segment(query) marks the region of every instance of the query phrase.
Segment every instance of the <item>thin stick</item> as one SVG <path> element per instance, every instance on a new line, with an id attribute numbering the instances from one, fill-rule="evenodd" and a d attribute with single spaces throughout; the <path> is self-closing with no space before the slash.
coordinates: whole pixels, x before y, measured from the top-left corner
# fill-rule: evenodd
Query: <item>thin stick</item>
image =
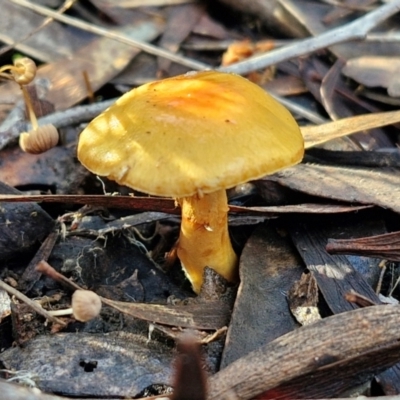
<path id="1" fill-rule="evenodd" d="M 63 111 L 59 111 L 45 116 L 38 120 L 38 124 L 43 125 L 52 124 L 58 129 L 79 124 L 80 123 L 90 121 L 114 103 L 117 99 L 116 98 L 105 101 L 88 105 L 79 106 Z M 31 130 L 31 125 L 28 123 L 19 121 L 10 126 L 7 120 L 4 130 L 4 123 L 0 129 L 0 150 L 8 145 L 18 138 L 21 132 Z"/>
<path id="2" fill-rule="evenodd" d="M 212 68 L 206 64 L 187 58 L 157 47 L 153 45 L 130 38 L 115 31 L 104 28 L 58 13 L 47 8 L 30 2 L 26 0 L 8 0 L 14 3 L 29 9 L 39 14 L 47 16 L 71 26 L 106 37 L 129 45 L 151 54 L 162 57 L 195 70 L 202 70 Z"/>
<path id="3" fill-rule="evenodd" d="M 286 60 L 297 57 L 302 56 L 333 45 L 350 41 L 364 39 L 370 30 L 391 16 L 400 11 L 400 0 L 394 0 L 389 3 L 383 5 L 350 23 L 344 25 L 334 29 L 329 30 L 317 36 L 299 41 L 291 45 L 285 46 L 262 55 L 256 56 L 241 62 L 225 67 L 218 68 L 220 71 L 241 74 L 245 74 L 258 69 L 262 69 Z M 281 0 L 282 4 L 287 7 L 291 5 L 291 0 Z"/>
<path id="4" fill-rule="evenodd" d="M 46 318 L 46 319 L 58 324 L 65 326 L 66 324 L 61 320 L 51 315 L 37 303 L 26 296 L 11 286 L 5 283 L 4 281 L 0 280 L 0 288 L 5 290 L 9 294 L 14 296 L 18 299 L 26 304 L 36 312 Z"/>
<path id="5" fill-rule="evenodd" d="M 27 40 L 31 37 L 49 24 L 53 21 L 53 18 L 46 18 L 41 24 L 30 32 L 26 36 L 22 38 L 17 41 L 12 41 L 12 43 L 8 43 L 8 46 L 3 47 L 0 51 L 0 55 L 4 54 L 10 50 L 20 45 L 21 45 L 22 42 Z M 63 13 L 71 7 L 76 1 L 77 0 L 66 0 L 64 3 L 56 12 L 61 13 L 59 14 Z"/>
<path id="6" fill-rule="evenodd" d="M 93 90 L 87 70 L 85 70 L 82 72 L 84 81 L 86 87 L 87 95 L 89 101 L 92 105 L 95 101 L 95 98 Z"/>
<path id="7" fill-rule="evenodd" d="M 49 264 L 44 260 L 41 260 L 36 267 L 36 271 L 37 271 L 66 286 L 70 289 L 75 290 L 84 290 L 80 286 L 57 271 Z"/>
<path id="8" fill-rule="evenodd" d="M 28 113 L 28 116 L 31 123 L 32 127 L 33 130 L 37 130 L 39 127 L 38 123 L 32 104 L 30 97 L 26 88 L 24 85 L 20 85 L 21 91 L 22 89 L 23 96 Z"/>

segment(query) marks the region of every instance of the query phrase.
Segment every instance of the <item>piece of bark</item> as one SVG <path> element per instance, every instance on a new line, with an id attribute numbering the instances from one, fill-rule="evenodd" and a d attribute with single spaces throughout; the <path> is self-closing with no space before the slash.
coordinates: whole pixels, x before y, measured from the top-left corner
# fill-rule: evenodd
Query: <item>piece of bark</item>
<path id="1" fill-rule="evenodd" d="M 0 202 L 0 259 L 5 260 L 32 250 L 36 245 L 48 235 L 54 226 L 54 222 L 50 216 L 38 205 L 34 203 L 14 203 L 16 204 Z M 0 193 L 5 194 L 12 194 L 17 195 L 21 192 L 1 182 L 0 183 Z"/>
<path id="2" fill-rule="evenodd" d="M 304 138 L 306 149 L 322 144 L 327 148 L 334 150 L 360 150 L 360 143 L 365 144 L 363 139 L 368 138 L 369 142 L 364 149 L 388 148 L 392 148 L 393 144 L 387 135 L 371 135 L 371 130 L 375 130 L 389 125 L 396 124 L 400 121 L 400 111 L 395 111 L 377 112 L 376 108 L 368 107 L 373 109 L 366 114 L 358 115 L 330 122 L 326 122 L 315 125 L 301 126 L 301 132 Z M 354 144 L 347 136 L 355 134 L 359 145 Z M 369 104 L 362 103 L 359 105 L 367 109 Z M 361 133 L 367 130 L 369 131 L 369 136 Z M 374 146 L 372 139 L 377 141 Z M 352 102 L 357 103 L 352 97 Z M 348 98 L 348 92 L 344 93 Z"/>
<path id="3" fill-rule="evenodd" d="M 135 397 L 149 386 L 155 383 L 162 384 L 170 384 L 172 379 L 172 354 L 169 348 L 154 341 L 147 343 L 144 337 L 124 332 L 104 333 L 100 335 L 79 333 L 76 332 L 51 336 L 42 335 L 27 343 L 24 348 L 15 347 L 7 350 L 0 355 L 0 359 L 7 369 L 30 371 L 33 375 L 38 388 L 47 392 L 52 392 L 73 397 Z"/>
<path id="4" fill-rule="evenodd" d="M 296 328 L 298 325 L 290 312 L 285 294 L 300 276 L 304 269 L 299 258 L 286 238 L 279 235 L 274 228 L 261 225 L 255 231 L 246 244 L 240 259 L 240 284 L 234 308 L 221 363 L 222 368 L 259 347 Z"/>
<path id="5" fill-rule="evenodd" d="M 320 224 L 314 226 L 309 224 L 308 226 L 299 224 L 291 233 L 294 242 L 301 256 L 305 262 L 308 268 L 314 275 L 318 283 L 319 288 L 332 312 L 336 314 L 357 308 L 356 304 L 347 302 L 345 294 L 353 290 L 369 299 L 376 304 L 381 304 L 381 301 L 375 292 L 360 273 L 355 270 L 347 257 L 342 255 L 331 255 L 326 252 L 325 247 L 329 236 L 332 236 L 333 229 L 328 227 L 321 227 Z M 379 377 L 383 390 L 388 390 L 393 387 L 397 394 L 400 393 L 400 365 L 395 365 L 390 372 L 380 376 Z M 340 225 L 338 225 L 335 230 L 340 231 Z"/>
<path id="6" fill-rule="evenodd" d="M 379 298 L 360 273 L 355 270 L 350 262 L 345 256 L 341 255 L 334 256 L 328 254 L 325 250 L 327 239 L 326 233 L 324 230 L 312 225 L 298 224 L 291 232 L 292 237 L 296 247 L 304 261 L 308 269 L 312 272 L 318 283 L 319 288 L 332 312 L 337 313 L 348 311 L 358 307 L 345 299 L 345 294 L 352 290 L 368 298 L 376 304 L 380 304 Z"/>
<path id="7" fill-rule="evenodd" d="M 237 360 L 210 378 L 208 400 L 251 399 L 263 393 L 269 394 L 259 398 L 304 398 L 333 397 L 358 381 L 367 380 L 375 373 L 399 361 L 400 335 L 397 328 L 400 318 L 400 306 L 384 305 L 364 308 L 326 318 L 308 326 L 302 327 L 281 337 Z"/>

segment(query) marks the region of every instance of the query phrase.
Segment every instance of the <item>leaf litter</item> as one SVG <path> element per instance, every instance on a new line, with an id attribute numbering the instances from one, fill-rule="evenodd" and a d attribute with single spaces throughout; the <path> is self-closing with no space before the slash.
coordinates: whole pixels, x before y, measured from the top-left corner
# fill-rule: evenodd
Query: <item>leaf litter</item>
<path id="1" fill-rule="evenodd" d="M 14 143 L 20 132 L 30 129 L 23 114 L 19 88 L 12 82 L 3 84 L 0 97 L 5 113 L 14 105 L 15 109 L 0 127 L 0 180 L 19 189 L 20 193 L 2 185 L 1 210 L 7 210 L 1 224 L 3 279 L 28 295 L 26 303 L 58 292 L 56 308 L 68 305 L 72 287 L 34 269 L 45 258 L 58 274 L 68 276 L 73 282 L 101 293 L 107 305 L 99 318 L 84 324 L 65 318 L 62 324 L 49 324 L 20 303 L 10 309 L 15 339 L 32 349 L 30 359 L 20 347 L 6 350 L 0 357 L 8 369 L 29 369 L 34 385 L 45 392 L 56 392 L 66 396 L 138 396 L 162 393 L 173 399 L 195 398 L 189 387 L 197 387 L 198 398 L 226 398 L 233 393 L 240 398 L 335 397 L 362 381 L 368 385 L 374 376 L 384 394 L 399 394 L 396 317 L 398 306 L 377 305 L 361 309 L 346 300 L 350 288 L 380 305 L 373 289 L 379 272 L 379 260 L 396 250 L 396 232 L 398 206 L 397 126 L 400 116 L 378 92 L 374 99 L 357 84 L 387 87 L 390 95 L 396 95 L 395 78 L 381 78 L 396 65 L 373 64 L 399 54 L 398 40 L 390 34 L 400 3 L 395 1 L 376 7 L 373 2 L 333 4 L 316 2 L 276 1 L 263 5 L 256 0 L 246 2 L 226 0 L 215 6 L 158 3 L 146 8 L 141 2 L 92 2 L 89 13 L 78 1 L 72 7 L 73 16 L 22 0 L 4 1 L 13 17 L 35 22 L 20 35 L 32 34 L 28 41 L 12 35 L 3 21 L 0 39 L 6 45 L 47 64 L 40 66 L 37 103 L 49 101 L 54 109 L 67 112 L 42 115 L 61 131 L 59 146 L 37 157 L 23 153 Z M 146 197 L 107 182 L 99 182 L 74 160 L 76 138 L 82 126 L 110 104 L 79 104 L 86 99 L 115 98 L 136 83 L 206 67 L 242 74 L 281 97 L 285 105 L 298 117 L 307 150 L 303 163 L 255 182 L 255 191 L 231 198 L 230 211 L 231 231 L 236 251 L 241 252 L 240 268 L 241 280 L 235 303 L 224 282 L 208 280 L 205 298 L 194 298 L 173 253 L 179 225 L 179 209 L 172 199 Z M 323 319 L 300 329 L 290 311 L 286 296 L 306 270 L 313 275 L 326 304 L 316 303 Z M 172 368 L 173 341 L 187 328 L 209 334 L 210 340 L 203 340 L 201 360 L 193 344 L 201 335 L 182 343 L 180 350 L 191 360 L 187 372 L 181 367 Z M 220 66 L 223 50 L 238 51 L 233 43 L 273 41 L 272 49 L 259 46 L 230 65 Z M 350 240 L 362 246 L 362 253 L 344 244 L 341 250 L 357 256 L 331 256 L 324 250 L 330 238 L 342 239 Z M 24 388 L 12 387 L 1 379 L 2 389 L 10 391 L 9 400 L 18 399 Z M 204 365 L 208 374 L 208 394 L 198 372 Z M 265 22 L 290 38 L 284 40 L 265 29 Z M 49 220 L 40 233 L 31 217 Z M 45 46 L 34 41 L 48 29 L 58 31 L 44 36 Z M 142 70 L 134 67 L 143 53 L 147 53 Z M 79 382 L 57 379 L 61 375 L 80 377 Z M 117 78 L 123 71 L 134 71 L 134 78 Z M 43 14 L 51 18 L 44 28 L 35 30 L 44 20 Z M 41 394 L 37 398 L 55 400 L 57 396 Z M 108 377 L 102 386 L 94 384 L 101 376 Z M 9 338 L 14 334 L 4 328 L 0 335 Z M 54 345 L 65 353 L 56 359 Z M 90 209 L 76 209 L 78 205 L 90 204 Z M 26 240 L 31 230 L 35 235 L 32 242 Z M 292 82 L 283 90 L 278 82 Z M 325 229 L 335 220 L 336 230 Z M 76 36 L 76 28 L 88 33 Z M 378 230 L 369 223 L 377 219 Z M 136 348 L 130 353 L 126 341 Z M 29 334 L 29 327 L 35 326 L 35 334 Z M 363 256 L 377 256 L 377 262 Z M 380 246 L 384 240 L 390 251 Z M 135 357 L 135 353 L 142 355 L 140 363 Z"/>

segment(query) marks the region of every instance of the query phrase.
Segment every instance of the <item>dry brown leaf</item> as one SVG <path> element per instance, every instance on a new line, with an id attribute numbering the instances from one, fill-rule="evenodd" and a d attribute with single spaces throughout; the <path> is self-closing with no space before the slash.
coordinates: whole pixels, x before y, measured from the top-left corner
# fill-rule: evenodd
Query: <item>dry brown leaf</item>
<path id="1" fill-rule="evenodd" d="M 188 36 L 204 14 L 204 7 L 198 3 L 193 4 L 185 4 L 178 6 L 172 7 L 169 9 L 167 25 L 160 39 L 159 44 L 160 47 L 175 53 L 177 53 L 182 43 Z M 170 73 L 169 68 L 172 62 L 166 58 L 158 57 L 158 63 L 159 75 L 162 76 L 165 74 L 169 77 Z"/>
<path id="2" fill-rule="evenodd" d="M 202 302 L 185 305 L 173 305 L 175 306 L 143 303 L 131 303 L 118 301 L 102 298 L 103 303 L 110 306 L 119 311 L 125 314 L 141 319 L 170 326 L 182 327 L 186 328 L 212 330 L 218 329 L 228 324 L 230 316 L 230 310 L 228 305 L 222 301 Z"/>
<path id="3" fill-rule="evenodd" d="M 43 78 L 50 81 L 50 87 L 45 99 L 54 104 L 56 110 L 64 110 L 88 97 L 88 91 L 84 79 L 83 72 L 87 72 L 92 90 L 97 90 L 120 72 L 140 51 L 134 47 L 106 38 L 101 37 L 81 48 L 70 56 L 45 65 L 38 69 L 37 78 Z M 121 32 L 126 35 L 142 41 L 149 41 L 155 38 L 162 28 L 162 22 L 156 18 L 148 18 L 129 27 L 122 28 Z M 20 88 L 11 82 L 2 86 L 1 99 L 5 99 L 9 102 L 14 101 L 20 97 Z"/>

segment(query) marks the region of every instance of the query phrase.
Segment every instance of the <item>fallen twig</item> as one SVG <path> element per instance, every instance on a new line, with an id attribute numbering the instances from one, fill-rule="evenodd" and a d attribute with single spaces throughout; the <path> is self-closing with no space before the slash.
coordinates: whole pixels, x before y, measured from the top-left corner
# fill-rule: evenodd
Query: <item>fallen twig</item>
<path id="1" fill-rule="evenodd" d="M 245 74 L 258 69 L 262 69 L 267 67 L 289 59 L 305 55 L 333 45 L 350 41 L 364 39 L 370 30 L 400 10 L 400 0 L 395 0 L 383 5 L 350 23 L 344 25 L 327 31 L 315 37 L 305 39 L 296 43 L 273 50 L 265 54 L 259 55 L 226 67 L 220 67 L 219 70 L 225 72 L 232 72 L 240 74 Z M 290 0 L 280 1 L 284 7 L 289 8 L 291 4 Z"/>
<path id="2" fill-rule="evenodd" d="M 45 7 L 30 2 L 26 0 L 9 0 L 13 3 L 22 6 L 42 15 L 53 18 L 56 20 L 71 26 L 118 41 L 137 48 L 147 53 L 162 57 L 195 70 L 202 70 L 211 68 L 208 65 L 176 54 L 147 43 L 137 40 L 128 37 L 109 29 L 104 28 L 64 15 Z"/>
<path id="3" fill-rule="evenodd" d="M 48 320 L 61 325 L 67 325 L 63 321 L 51 315 L 36 302 L 30 299 L 22 293 L 17 290 L 11 286 L 5 283 L 4 281 L 0 280 L 0 288 L 4 290 L 11 295 L 15 296 L 18 299 L 26 304 L 36 312 L 41 315 Z"/>
<path id="4" fill-rule="evenodd" d="M 55 112 L 38 119 L 38 125 L 43 126 L 49 124 L 53 125 L 58 129 L 76 125 L 85 122 L 90 121 L 114 103 L 117 99 L 112 99 L 92 104 L 77 106 L 66 110 Z M 15 115 L 12 120 L 15 123 L 7 123 L 7 125 L 2 124 L 2 129 L 0 132 L 0 150 L 10 144 L 19 137 L 20 133 L 32 130 L 31 129 L 31 124 L 21 120 L 20 107 L 15 107 L 16 110 L 13 115 Z"/>

